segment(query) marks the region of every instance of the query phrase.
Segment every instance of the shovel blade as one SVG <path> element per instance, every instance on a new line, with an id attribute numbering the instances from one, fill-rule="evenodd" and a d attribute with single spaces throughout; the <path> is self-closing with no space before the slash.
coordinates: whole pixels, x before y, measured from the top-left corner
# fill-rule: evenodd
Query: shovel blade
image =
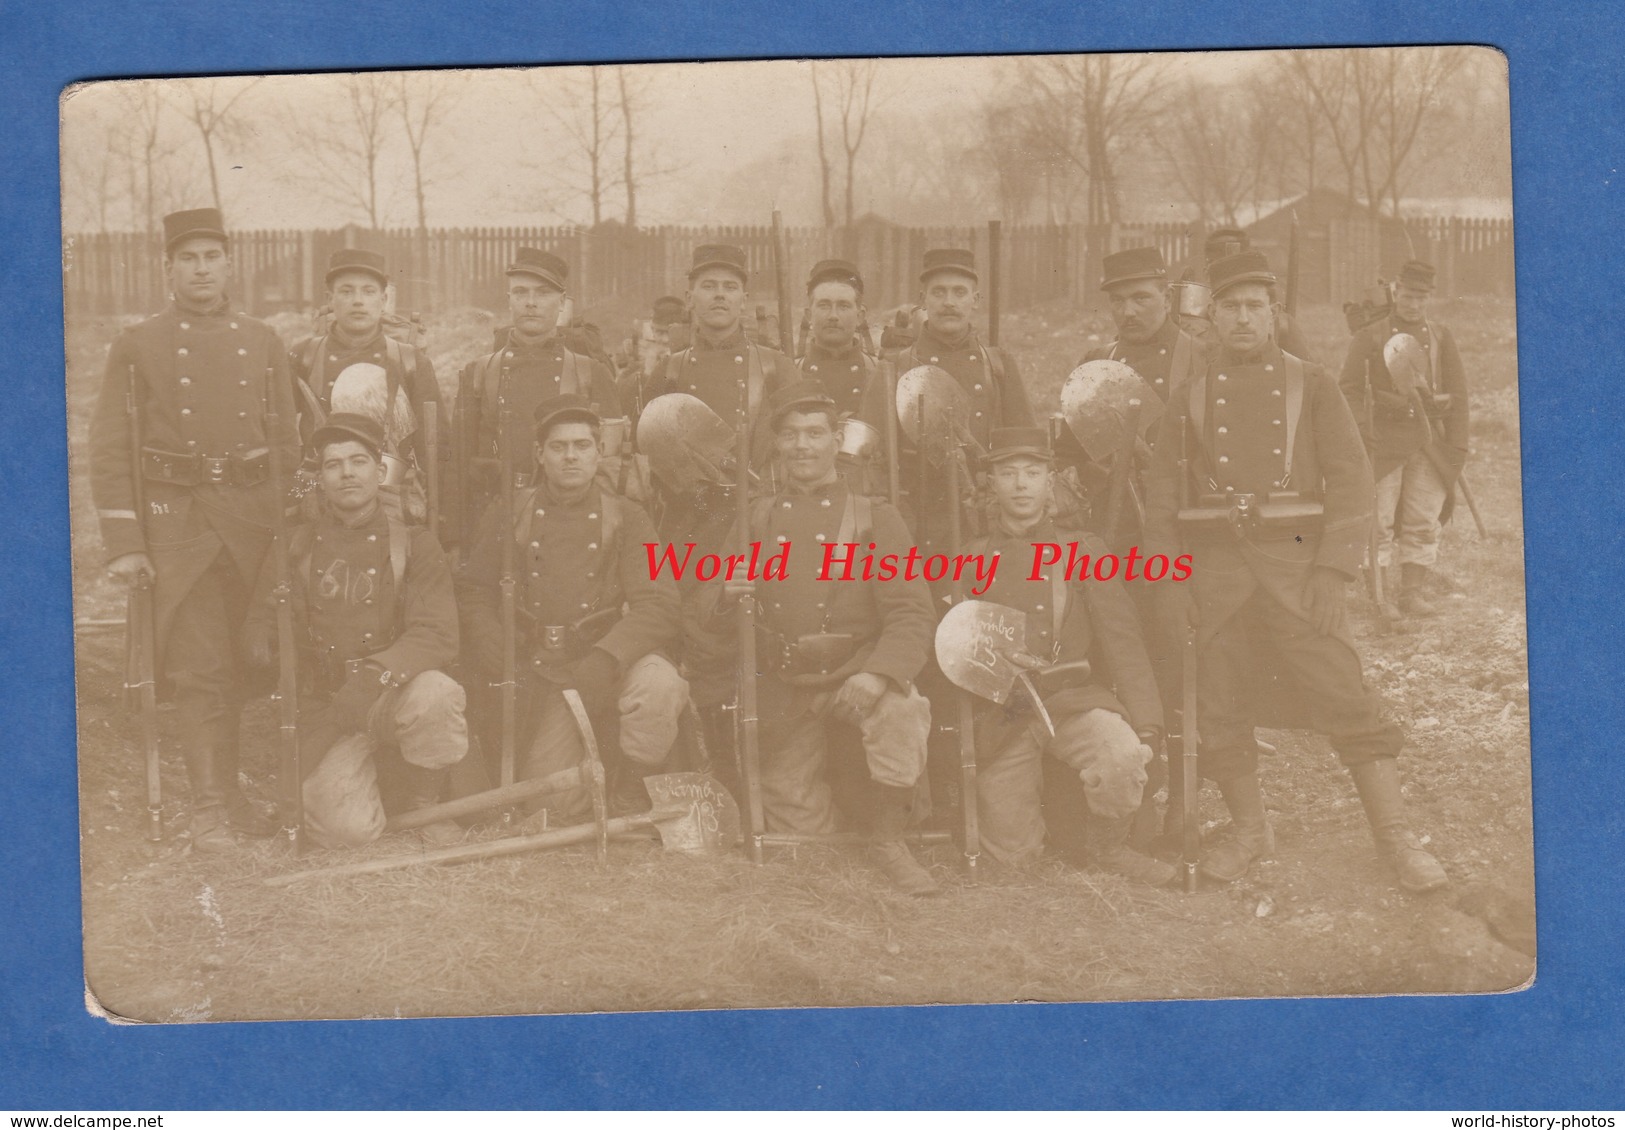
<path id="1" fill-rule="evenodd" d="M 697 854 L 729 849 L 741 842 L 741 824 L 738 806 L 731 794 L 713 777 L 696 771 L 649 776 L 643 781 L 654 808 L 654 823 L 665 849 Z"/>
<path id="2" fill-rule="evenodd" d="M 702 400 L 687 393 L 667 393 L 649 401 L 638 420 L 636 434 L 637 447 L 648 459 L 651 471 L 666 485 L 679 494 L 688 494 L 703 482 L 716 481 L 710 469 L 730 466 L 734 458 L 735 432 Z"/>
<path id="3" fill-rule="evenodd" d="M 1407 397 L 1419 390 L 1426 388 L 1428 367 L 1426 352 L 1417 338 L 1407 333 L 1397 333 L 1388 339 L 1383 348 L 1384 362 L 1398 391 Z"/>
<path id="4" fill-rule="evenodd" d="M 966 600 L 952 607 L 937 626 L 935 650 L 939 665 L 953 685 L 1002 705 L 1008 703 L 1019 670 L 1008 656 L 1026 651 L 1027 616 L 1017 609 L 987 601 Z"/>
<path id="5" fill-rule="evenodd" d="M 1061 393 L 1062 412 L 1069 429 L 1092 461 L 1105 464 L 1123 447 L 1129 420 L 1135 407 L 1139 408 L 1138 429 L 1142 438 L 1162 415 L 1162 400 L 1132 367 L 1121 361 L 1102 359 L 1083 363 L 1068 376 Z"/>
<path id="6" fill-rule="evenodd" d="M 909 370 L 898 379 L 895 394 L 895 407 L 901 427 L 908 438 L 934 464 L 941 464 L 957 443 L 959 435 L 966 431 L 970 415 L 969 396 L 956 380 L 944 369 L 931 365 L 920 365 Z M 923 396 L 924 418 L 919 413 Z"/>

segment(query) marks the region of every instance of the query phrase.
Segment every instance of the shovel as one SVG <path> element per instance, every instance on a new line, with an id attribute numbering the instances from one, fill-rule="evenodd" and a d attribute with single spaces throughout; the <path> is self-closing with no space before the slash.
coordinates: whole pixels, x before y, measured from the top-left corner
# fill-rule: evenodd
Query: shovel
<path id="1" fill-rule="evenodd" d="M 937 627 L 934 649 L 941 669 L 953 684 L 973 694 L 1004 706 L 1009 702 L 1014 688 L 1019 685 L 1027 696 L 1050 738 L 1055 736 L 1055 727 L 1032 678 L 1070 671 L 1089 672 L 1088 660 L 1049 665 L 1028 652 L 1026 639 L 1027 617 L 1022 611 L 988 601 L 966 600 L 949 609 Z"/>

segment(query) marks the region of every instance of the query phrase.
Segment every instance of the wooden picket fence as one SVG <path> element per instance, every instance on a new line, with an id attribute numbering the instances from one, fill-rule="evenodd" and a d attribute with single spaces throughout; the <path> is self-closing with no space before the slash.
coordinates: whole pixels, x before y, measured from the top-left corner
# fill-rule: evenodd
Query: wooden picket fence
<path id="1" fill-rule="evenodd" d="M 233 233 L 234 295 L 254 314 L 313 309 L 323 301 L 325 265 L 334 250 L 361 246 L 383 252 L 391 266 L 398 310 L 431 312 L 472 307 L 495 310 L 504 307 L 505 270 L 520 247 L 545 248 L 569 264 L 571 290 L 581 308 L 621 298 L 642 309 L 662 294 L 681 294 L 694 247 L 703 243 L 731 243 L 744 249 L 752 274 L 752 299 L 771 305 L 777 293 L 770 226 L 629 228 L 610 222 L 594 228 L 533 227 L 361 230 L 264 230 Z M 1199 230 L 1177 222 L 1133 225 L 1001 225 L 998 303 L 1005 312 L 1060 300 L 1095 306 L 1101 258 L 1111 250 L 1151 244 L 1160 248 L 1176 275 L 1200 249 Z M 917 275 L 927 248 L 968 247 L 975 251 L 986 293 L 992 226 L 906 227 L 868 218 L 847 229 L 786 228 L 787 278 L 794 294 L 818 259 L 837 256 L 856 262 L 866 281 L 869 308 L 879 311 L 916 299 Z M 167 302 L 159 238 L 145 233 L 70 234 L 64 241 L 64 280 L 66 308 L 72 316 L 134 315 L 157 311 Z M 1408 223 L 1440 270 L 1440 291 L 1453 294 L 1512 293 L 1511 224 L 1509 220 L 1427 219 Z M 1311 301 L 1339 301 L 1364 284 L 1376 261 L 1393 257 L 1380 233 L 1343 220 L 1336 231 L 1304 233 L 1305 276 L 1325 280 Z"/>

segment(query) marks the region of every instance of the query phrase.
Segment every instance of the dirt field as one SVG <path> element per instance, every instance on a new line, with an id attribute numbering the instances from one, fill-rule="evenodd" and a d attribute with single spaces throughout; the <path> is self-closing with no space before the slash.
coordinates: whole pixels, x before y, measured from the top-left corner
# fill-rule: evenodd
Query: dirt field
<path id="1" fill-rule="evenodd" d="M 1368 674 L 1410 737 L 1404 768 L 1413 819 L 1454 879 L 1451 889 L 1425 898 L 1402 894 L 1377 859 L 1352 785 L 1323 740 L 1298 733 L 1266 734 L 1280 749 L 1261 768 L 1278 850 L 1243 882 L 1190 895 L 1147 890 L 1050 861 L 1022 874 L 992 867 L 968 881 L 948 845 L 929 853 L 945 897 L 921 901 L 893 895 L 855 852 L 822 847 L 776 852 L 759 868 L 740 855 L 691 859 L 639 843 L 614 843 L 607 868 L 575 849 L 480 863 L 267 888 L 259 880 L 300 867 L 416 850 L 410 832 L 346 855 L 316 851 L 296 865 L 278 843 L 252 842 L 229 858 L 193 855 L 186 846 L 186 776 L 164 711 L 165 842 L 147 844 L 137 722 L 121 705 L 122 629 L 92 626 L 79 630 L 80 789 L 87 982 L 101 1007 L 116 1016 L 148 1021 L 453 1015 L 574 1011 L 1488 991 L 1520 987 L 1535 973 L 1528 711 L 1514 320 L 1509 302 L 1442 304 L 1435 316 L 1455 328 L 1473 389 L 1474 453 L 1468 470 L 1490 537 L 1479 539 L 1464 511 L 1446 532 L 1443 565 L 1460 587 L 1443 617 L 1404 634 L 1374 635 L 1368 602 L 1353 595 Z M 68 339 L 76 617 L 96 622 L 122 616 L 122 597 L 100 574 L 101 553 L 85 481 L 85 430 L 112 324 L 76 326 Z M 1090 332 L 1109 333 L 1057 308 L 1007 317 L 1004 334 L 1046 411 Z M 429 345 L 444 379 L 489 339 L 490 320 L 471 313 L 433 325 Z M 263 703 L 251 711 L 243 765 L 250 793 L 268 801 L 274 792 L 272 719 Z M 1340 362 L 1347 337 L 1338 311 L 1323 308 L 1304 317 L 1318 358 Z M 1210 827 L 1225 817 L 1211 786 L 1203 798 Z"/>

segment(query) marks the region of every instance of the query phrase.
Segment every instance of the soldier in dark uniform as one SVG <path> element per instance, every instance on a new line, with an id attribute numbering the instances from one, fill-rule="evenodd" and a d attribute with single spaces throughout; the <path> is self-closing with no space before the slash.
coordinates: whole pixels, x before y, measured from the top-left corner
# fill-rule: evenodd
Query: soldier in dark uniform
<path id="1" fill-rule="evenodd" d="M 682 392 L 697 397 L 730 426 L 745 425 L 753 430 L 753 462 L 765 458 L 771 447 L 771 437 L 755 426 L 768 397 L 796 379 L 795 366 L 781 351 L 747 340 L 743 320 L 748 294 L 749 274 L 744 250 L 730 245 L 711 244 L 696 246 L 688 279 L 687 303 L 696 324 L 690 346 L 670 354 L 655 393 Z"/>
<path id="2" fill-rule="evenodd" d="M 228 240 L 218 210 L 198 209 L 165 216 L 165 266 L 174 301 L 168 310 L 121 332 L 112 345 L 90 432 L 92 489 L 113 576 L 131 583 L 143 572 L 155 581 L 154 601 L 162 674 L 173 692 L 192 792 L 191 835 L 197 851 L 224 851 L 233 847 L 231 828 L 261 836 L 274 833 L 274 825 L 244 797 L 239 787 L 240 633 L 255 579 L 271 542 L 274 515 L 289 484 L 269 480 L 269 445 L 278 444 L 290 474 L 299 450 L 285 349 L 270 326 L 234 310 L 224 292 L 232 268 Z M 132 479 L 132 421 L 126 403 L 133 382 L 140 430 L 142 483 Z M 266 435 L 267 396 L 277 410 L 282 431 Z"/>
<path id="3" fill-rule="evenodd" d="M 1202 374 L 1173 399 L 1159 439 L 1149 484 L 1147 543 L 1152 551 L 1194 556 L 1191 580 L 1165 589 L 1189 604 L 1174 615 L 1194 617 L 1199 644 L 1198 711 L 1202 775 L 1217 781 L 1232 817 L 1234 836 L 1205 850 L 1201 870 L 1215 880 L 1237 880 L 1271 842 L 1257 772 L 1253 698 L 1271 657 L 1280 661 L 1281 678 L 1314 727 L 1326 733 L 1356 784 L 1378 843 L 1407 890 L 1422 891 L 1445 885 L 1448 877 L 1406 826 L 1397 761 L 1402 734 L 1381 715 L 1379 698 L 1363 684 L 1360 660 L 1348 631 L 1344 596 L 1364 551 L 1372 488 L 1369 465 L 1347 402 L 1323 370 L 1282 351 L 1273 338 L 1274 277 L 1263 254 L 1249 250 L 1213 264 L 1215 345 Z"/>
<path id="4" fill-rule="evenodd" d="M 688 311 L 683 299 L 673 296 L 662 296 L 654 301 L 651 318 L 634 322 L 633 335 L 623 345 L 619 382 L 621 402 L 635 419 L 652 394 L 653 384 L 663 372 L 666 360 L 672 352 L 688 347 Z"/>
<path id="5" fill-rule="evenodd" d="M 617 730 L 622 761 L 615 787 L 622 801 L 637 801 L 642 777 L 661 768 L 669 755 L 689 690 L 670 658 L 681 630 L 677 589 L 670 577 L 652 578 L 645 544 L 657 541 L 651 520 L 641 507 L 596 483 L 602 420 L 580 394 L 551 397 L 535 409 L 537 485 L 516 493 L 512 515 L 490 509 L 457 584 L 470 655 L 483 675 L 500 679 L 503 665 L 500 587 L 503 536 L 514 537 L 519 599 L 518 664 L 531 672 L 531 732 L 520 741 L 519 779 L 542 777 L 580 763 L 583 743 L 560 692 L 573 687 L 602 733 Z M 583 815 L 589 795 L 580 788 L 549 797 L 546 805 L 561 819 Z"/>
<path id="6" fill-rule="evenodd" d="M 395 754 L 383 769 L 400 781 L 404 809 L 424 808 L 442 801 L 451 768 L 468 753 L 464 689 L 444 671 L 458 657 L 458 618 L 450 570 L 438 541 L 424 525 L 407 525 L 383 504 L 385 433 L 376 420 L 359 414 L 333 413 L 312 436 L 323 504 L 320 512 L 290 539 L 291 597 L 296 635 L 302 642 L 302 705 L 315 705 L 300 718 L 305 830 L 317 844 L 333 847 L 367 844 L 382 835 L 387 821 L 379 787 L 379 755 L 385 748 Z M 245 634 L 248 660 L 259 667 L 273 663 L 276 566 L 268 557 Z M 462 838 L 456 823 L 441 820 L 422 829 L 424 840 L 442 846 Z"/>
<path id="7" fill-rule="evenodd" d="M 504 405 L 510 410 L 510 430 L 505 438 L 514 465 L 522 464 L 530 448 L 531 420 L 538 404 L 555 395 L 582 395 L 604 419 L 623 416 L 614 375 L 605 364 L 565 347 L 558 323 L 566 300 L 567 263 L 550 252 L 522 247 L 507 270 L 509 303 L 514 322 L 502 347 L 466 365 L 460 377 L 456 414 L 464 434 L 463 466 L 457 470 L 470 478 L 461 492 L 461 504 L 472 508 L 461 520 L 470 524 L 483 512 L 497 491 L 503 448 L 498 439 L 498 422 Z"/>
<path id="8" fill-rule="evenodd" d="M 843 417 L 859 413 L 865 391 L 878 363 L 868 352 L 862 335 L 866 317 L 863 281 L 855 265 L 842 260 L 823 260 L 813 266 L 807 282 L 811 337 L 806 354 L 797 361 L 800 372 L 822 383 Z"/>
<path id="9" fill-rule="evenodd" d="M 967 394 L 970 406 L 969 432 L 973 440 L 985 449 L 994 427 L 1033 425 L 1033 410 L 1013 356 L 1001 348 L 984 346 L 972 325 L 981 298 L 973 252 L 961 249 L 939 249 L 926 252 L 920 280 L 927 319 L 916 340 L 898 353 L 895 364 L 899 376 L 920 365 L 934 365 L 948 372 Z M 904 495 L 900 507 L 923 549 L 947 537 L 947 475 L 931 475 L 923 501 L 910 495 L 919 491 L 920 474 L 914 449 L 902 441 L 898 459 Z M 896 412 L 896 405 L 883 404 L 884 382 L 872 382 L 861 418 L 884 432 L 884 412 Z"/>
<path id="10" fill-rule="evenodd" d="M 770 420 L 785 480 L 781 491 L 753 502 L 748 541 L 791 547 L 786 577 L 758 584 L 757 654 L 762 794 L 767 830 L 823 835 L 838 828 L 829 772 L 831 747 L 847 753 L 860 746 L 867 772 L 858 790 L 860 810 L 850 814 L 874 834 L 873 859 L 898 889 L 917 895 L 936 894 L 938 887 L 900 838 L 913 820 L 916 791 L 925 768 L 931 708 L 914 685 L 930 650 L 934 620 L 928 587 L 922 579 L 843 580 L 836 565 L 829 580 L 819 580 L 825 546 L 852 543 L 855 551 L 906 554 L 912 540 L 900 516 L 888 503 L 853 492 L 835 468 L 841 427 L 835 402 L 817 382 L 804 379 L 771 397 Z M 706 601 L 717 599 L 720 586 L 707 587 Z"/>
<path id="11" fill-rule="evenodd" d="M 424 444 L 424 420 L 433 416 L 443 442 L 449 439 L 441 394 L 428 352 L 385 333 L 385 308 L 390 280 L 383 255 L 363 249 L 340 249 L 330 257 L 326 280 L 333 319 L 329 329 L 298 344 L 289 353 L 300 415 L 301 437 L 309 452 L 314 431 L 334 409 L 333 392 L 342 381 L 340 411 L 364 410 L 385 427 L 385 505 L 409 521 L 424 521 L 429 453 Z"/>
<path id="12" fill-rule="evenodd" d="M 1390 315 L 1362 329 L 1352 340 L 1339 383 L 1361 429 L 1375 475 L 1378 531 L 1378 567 L 1387 568 L 1396 556 L 1402 573 L 1397 612 L 1424 618 L 1438 612 L 1422 595 L 1430 569 L 1436 565 L 1441 522 L 1448 515 L 1452 489 L 1468 454 L 1469 410 L 1466 381 L 1460 355 L 1449 329 L 1427 318 L 1426 304 L 1434 285 L 1434 267 L 1413 259 L 1402 266 Z M 1421 407 L 1427 419 L 1418 416 L 1418 404 L 1397 389 L 1384 361 L 1384 347 L 1390 338 L 1401 333 L 1417 338 L 1428 360 L 1427 384 Z"/>
<path id="13" fill-rule="evenodd" d="M 1062 536 L 1047 513 L 1053 458 L 1045 429 L 1032 427 L 996 429 L 988 457 L 996 509 L 988 536 L 972 541 L 967 553 L 1002 556 L 1006 563 L 981 599 L 1017 609 L 1026 615 L 1028 651 L 1045 666 L 1088 660 L 1088 669 L 1034 676 L 1057 732 L 1051 738 L 1028 703 L 1016 698 L 1008 709 L 985 703 L 976 715 L 978 820 L 983 845 L 999 861 L 1018 866 L 1035 860 L 1043 850 L 1046 828 L 1041 802 L 1045 757 L 1056 758 L 1077 774 L 1087 801 L 1082 839 L 1093 866 L 1160 887 L 1175 878 L 1176 869 L 1133 850 L 1127 844 L 1132 818 L 1141 805 L 1150 762 L 1163 734 L 1163 716 L 1133 602 L 1118 579 L 1068 581 L 1058 564 L 1035 581 L 1024 563 L 1033 560 L 1033 543 L 1077 541 L 1077 535 Z M 1084 534 L 1082 548 L 1095 560 L 1109 553 L 1103 541 Z"/>

